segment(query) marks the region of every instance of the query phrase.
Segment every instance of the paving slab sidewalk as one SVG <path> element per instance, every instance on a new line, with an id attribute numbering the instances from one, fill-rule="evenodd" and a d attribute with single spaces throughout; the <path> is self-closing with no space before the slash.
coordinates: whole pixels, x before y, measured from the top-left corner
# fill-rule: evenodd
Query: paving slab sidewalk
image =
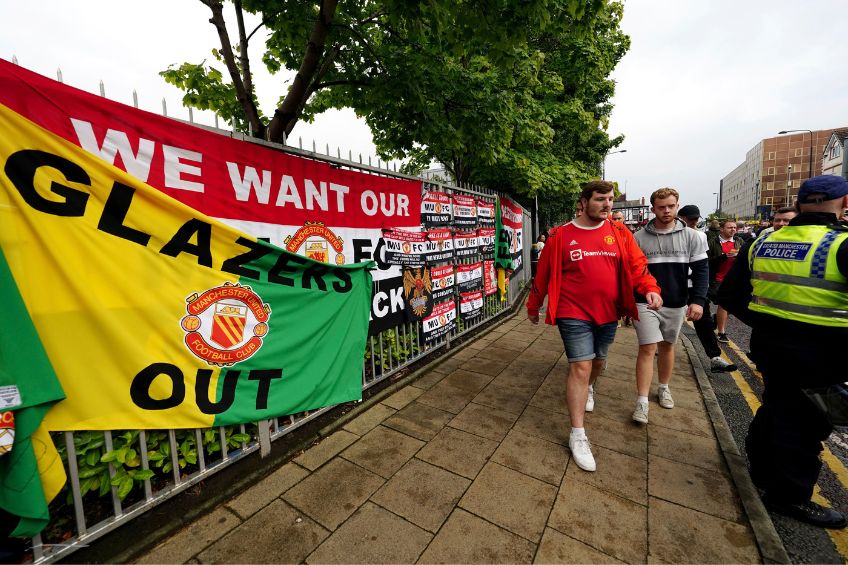
<path id="1" fill-rule="evenodd" d="M 679 343 L 671 387 L 676 405 L 671 411 L 657 406 L 653 385 L 648 426 L 634 424 L 630 418 L 635 400 L 634 367 L 637 344 L 633 328 L 620 328 L 609 355 L 607 369 L 597 382 L 595 411 L 587 416 L 586 427 L 597 461 L 597 472 L 585 473 L 572 462 L 567 445 L 569 429 L 564 386 L 567 363 L 556 327 L 527 323 L 521 312 L 383 400 L 286 465 L 155 547 L 139 563 L 746 563 L 765 561 L 723 455 L 696 374 L 686 349 Z"/>

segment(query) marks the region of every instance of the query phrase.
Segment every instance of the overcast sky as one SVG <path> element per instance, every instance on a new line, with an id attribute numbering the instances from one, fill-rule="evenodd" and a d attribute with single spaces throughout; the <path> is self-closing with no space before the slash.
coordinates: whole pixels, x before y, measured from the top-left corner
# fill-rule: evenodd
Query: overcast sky
<path id="1" fill-rule="evenodd" d="M 846 0 L 819 0 L 811 3 L 790 0 L 626 0 L 623 28 L 631 37 L 632 47 L 613 75 L 617 82 L 616 106 L 610 126 L 610 135 L 625 134 L 624 152 L 607 158 L 607 179 L 617 180 L 631 198 L 647 196 L 656 188 L 670 185 L 681 191 L 681 204 L 697 203 L 704 214 L 714 209 L 719 180 L 744 160 L 745 152 L 761 139 L 785 129 L 822 129 L 848 125 L 848 82 L 844 49 Z M 22 66 L 53 78 L 61 67 L 65 83 L 92 92 L 99 93 L 99 81 L 103 79 L 108 97 L 131 105 L 133 88 L 138 91 L 140 108 L 161 113 L 161 99 L 166 98 L 169 115 L 188 119 L 188 112 L 180 105 L 181 93 L 157 75 L 170 64 L 211 59 L 210 49 L 219 43 L 213 27 L 208 22 L 208 9 L 197 0 L 131 2 L 95 0 L 81 2 L 0 0 L 0 57 L 9 60 L 15 54 Z M 315 139 L 321 152 L 329 142 L 332 153 L 375 155 L 367 127 L 349 111 L 327 113 L 314 124 L 299 124 L 293 132 L 309 149 Z M 283 78 L 263 76 L 259 58 L 262 43 L 254 38 L 253 61 L 260 101 L 266 114 L 270 113 L 277 98 L 285 89 Z M 195 112 L 195 119 L 211 125 L 213 117 Z"/>

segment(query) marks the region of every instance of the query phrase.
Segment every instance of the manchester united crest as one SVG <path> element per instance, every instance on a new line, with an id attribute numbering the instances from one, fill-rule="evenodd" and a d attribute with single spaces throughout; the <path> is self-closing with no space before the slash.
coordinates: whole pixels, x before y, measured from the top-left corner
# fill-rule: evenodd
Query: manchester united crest
<path id="1" fill-rule="evenodd" d="M 604 238 L 605 243 L 609 245 L 613 245 L 615 242 L 615 240 L 613 236 L 611 235 L 606 235 Z"/>
<path id="2" fill-rule="evenodd" d="M 257 352 L 269 330 L 270 308 L 250 287 L 227 282 L 223 285 L 193 294 L 186 298 L 186 314 L 181 321 L 181 327 L 186 332 L 185 344 L 194 355 L 214 366 L 229 366 L 247 359 Z"/>
<path id="3" fill-rule="evenodd" d="M 432 283 L 429 268 L 414 268 L 404 269 L 404 276 L 403 280 L 404 292 L 404 297 L 406 302 L 408 315 L 413 319 L 421 319 L 429 315 L 432 310 Z"/>
<path id="4" fill-rule="evenodd" d="M 333 260 L 336 264 L 341 265 L 345 263 L 345 257 L 343 253 L 343 240 L 321 222 L 311 222 L 307 221 L 304 226 L 298 229 L 294 235 L 286 237 L 283 243 L 286 249 L 294 253 L 299 253 L 319 262 L 330 263 L 331 252 L 335 253 Z"/>

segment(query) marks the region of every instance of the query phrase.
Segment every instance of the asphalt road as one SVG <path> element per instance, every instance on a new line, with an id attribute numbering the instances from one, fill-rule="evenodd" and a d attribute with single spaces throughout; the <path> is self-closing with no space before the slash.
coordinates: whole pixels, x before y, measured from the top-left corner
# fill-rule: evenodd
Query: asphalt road
<path id="1" fill-rule="evenodd" d="M 720 405 L 740 451 L 744 455 L 744 439 L 749 425 L 762 397 L 763 381 L 746 355 L 749 349 L 750 328 L 731 316 L 727 326 L 727 333 L 731 344 L 720 344 L 725 353 L 740 369 L 735 373 L 708 373 Z M 793 563 L 848 563 L 848 530 L 824 530 L 772 513 L 773 522 Z M 827 443 L 823 459 L 825 463 L 819 478 L 817 494 L 822 498 L 813 497 L 818 503 L 828 505 L 844 513 L 848 513 L 848 494 L 845 489 L 848 484 L 848 435 L 843 431 L 834 431 Z M 698 349 L 705 367 L 709 367 L 709 362 L 692 328 L 684 324 L 684 331 Z"/>

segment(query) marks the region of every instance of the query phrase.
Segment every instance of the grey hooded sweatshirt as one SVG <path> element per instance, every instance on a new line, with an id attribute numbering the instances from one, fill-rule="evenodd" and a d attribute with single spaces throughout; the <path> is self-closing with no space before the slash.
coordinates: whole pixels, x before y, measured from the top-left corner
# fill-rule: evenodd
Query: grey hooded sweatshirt
<path id="1" fill-rule="evenodd" d="M 669 232 L 658 232 L 655 227 L 655 220 L 651 220 L 644 228 L 634 234 L 636 241 L 647 258 L 649 271 L 655 277 L 660 288 L 664 306 L 673 308 L 686 306 L 690 302 L 688 283 L 690 268 L 692 284 L 692 302 L 703 307 L 706 299 L 709 279 L 706 241 L 695 231 L 678 219 Z M 636 295 L 637 302 L 646 302 L 645 297 Z"/>

